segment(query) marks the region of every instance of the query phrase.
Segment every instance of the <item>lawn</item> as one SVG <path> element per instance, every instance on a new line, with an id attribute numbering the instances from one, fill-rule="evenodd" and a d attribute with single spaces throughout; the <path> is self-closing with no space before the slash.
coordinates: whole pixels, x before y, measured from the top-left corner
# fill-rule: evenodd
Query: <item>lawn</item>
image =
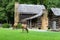
<path id="1" fill-rule="evenodd" d="M 18 30 L 6 29 L 0 29 L 0 40 L 60 40 L 60 32 L 41 32 L 29 31 L 29 33 L 23 32 L 20 31 L 22 30 Z"/>

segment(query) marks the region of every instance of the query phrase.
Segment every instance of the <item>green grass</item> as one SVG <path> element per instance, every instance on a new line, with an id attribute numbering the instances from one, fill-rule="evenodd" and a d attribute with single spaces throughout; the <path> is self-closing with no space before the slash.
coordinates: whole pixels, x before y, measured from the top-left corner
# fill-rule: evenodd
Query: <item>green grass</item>
<path id="1" fill-rule="evenodd" d="M 0 29 L 0 40 L 60 40 L 60 32 L 39 32 L 29 31 L 29 33 L 23 32 L 22 34 L 21 30 L 16 30 L 4 29 Z"/>

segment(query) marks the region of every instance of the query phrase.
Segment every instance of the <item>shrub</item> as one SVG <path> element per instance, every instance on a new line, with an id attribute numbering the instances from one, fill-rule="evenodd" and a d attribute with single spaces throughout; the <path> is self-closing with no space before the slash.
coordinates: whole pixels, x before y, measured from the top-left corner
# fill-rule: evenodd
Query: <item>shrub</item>
<path id="1" fill-rule="evenodd" d="M 7 23 L 5 23 L 1 25 L 3 26 L 1 27 L 5 28 L 9 28 L 11 26 Z"/>
<path id="2" fill-rule="evenodd" d="M 20 28 L 22 28 L 22 24 L 20 22 L 17 26 L 18 30 Z"/>

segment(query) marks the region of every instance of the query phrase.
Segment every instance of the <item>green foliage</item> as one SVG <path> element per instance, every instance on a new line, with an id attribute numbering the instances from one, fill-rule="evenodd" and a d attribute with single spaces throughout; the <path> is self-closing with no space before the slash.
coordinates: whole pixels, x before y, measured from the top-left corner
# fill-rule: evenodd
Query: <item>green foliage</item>
<path id="1" fill-rule="evenodd" d="M 37 4 L 37 0 L 18 0 L 19 3 L 31 4 Z"/>
<path id="2" fill-rule="evenodd" d="M 20 22 L 17 26 L 17 28 L 22 28 L 22 24 Z"/>
<path id="3" fill-rule="evenodd" d="M 42 3 L 45 5 L 46 5 L 47 9 L 49 9 L 53 7 L 59 7 L 60 7 L 59 2 L 60 4 L 60 0 L 46 0 Z M 58 5 L 59 6 L 57 6 L 57 5 Z"/>
<path id="4" fill-rule="evenodd" d="M 14 17 L 14 4 L 15 0 L 1 0 L 0 3 L 0 15 L 1 13 L 0 17 L 0 21 L 5 21 L 8 22 L 6 21 L 11 22 L 15 19 L 13 19 Z"/>
<path id="5" fill-rule="evenodd" d="M 11 26 L 7 23 L 5 23 L 1 25 L 3 26 L 1 27 L 5 28 L 9 28 Z"/>
<path id="6" fill-rule="evenodd" d="M 21 5 L 22 3 L 25 4 L 23 3 L 28 4 L 41 4 L 45 5 L 47 9 L 49 9 L 53 7 L 59 7 L 60 9 L 60 0 L 0 0 L 0 20 L 3 21 L 5 20 L 7 23 L 7 21 L 12 22 L 14 21 L 14 6 L 15 2 L 19 2 Z"/>
<path id="7" fill-rule="evenodd" d="M 0 20 L 6 20 L 7 16 L 6 18 L 5 12 L 0 12 Z"/>
<path id="8" fill-rule="evenodd" d="M 6 10 L 2 7 L 0 7 L 0 12 Z"/>

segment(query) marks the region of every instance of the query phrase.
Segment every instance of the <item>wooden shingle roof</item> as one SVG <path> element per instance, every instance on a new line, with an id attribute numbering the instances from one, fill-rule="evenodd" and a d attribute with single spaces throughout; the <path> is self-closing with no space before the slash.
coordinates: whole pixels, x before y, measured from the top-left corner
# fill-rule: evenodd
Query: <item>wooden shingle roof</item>
<path id="1" fill-rule="evenodd" d="M 54 15 L 59 16 L 60 16 L 60 8 L 51 8 L 51 9 L 54 14 Z"/>
<path id="2" fill-rule="evenodd" d="M 37 13 L 43 14 L 39 12 L 41 12 L 41 10 L 45 9 L 45 6 L 43 5 L 36 5 L 28 4 L 30 5 L 26 4 L 19 4 L 18 11 L 19 12 L 29 14 L 39 14 Z"/>
<path id="3" fill-rule="evenodd" d="M 38 17 L 42 15 L 43 11 L 45 8 L 45 6 L 43 5 L 38 5 L 26 4 L 19 4 L 18 8 L 18 12 L 22 13 L 23 14 L 35 14 L 37 15 L 27 18 L 23 19 L 26 20 L 32 19 Z"/>

